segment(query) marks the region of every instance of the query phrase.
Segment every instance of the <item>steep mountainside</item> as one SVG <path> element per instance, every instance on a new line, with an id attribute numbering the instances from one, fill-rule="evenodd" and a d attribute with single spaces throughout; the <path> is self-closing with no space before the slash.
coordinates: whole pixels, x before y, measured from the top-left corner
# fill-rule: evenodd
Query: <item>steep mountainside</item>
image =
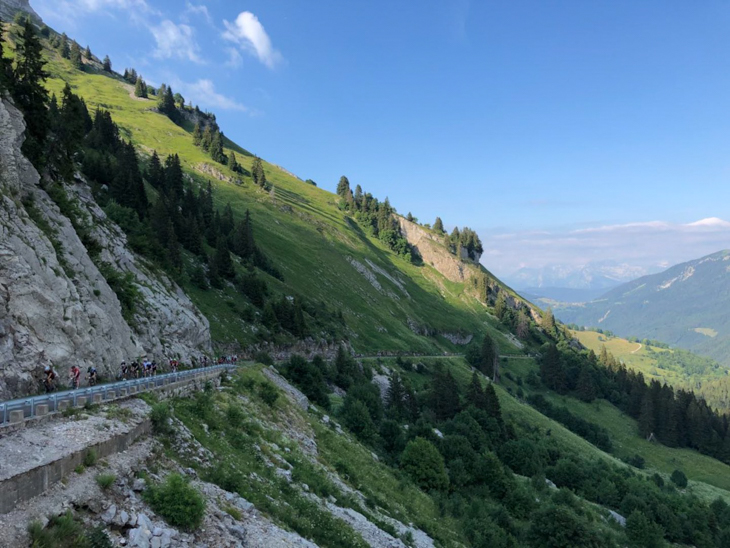
<path id="1" fill-rule="evenodd" d="M 78 196 L 75 202 L 85 213 L 88 225 L 101 247 L 99 259 L 93 260 L 74 227 L 41 185 L 38 173 L 20 152 L 24 129 L 23 118 L 15 107 L 3 99 L 0 104 L 0 305 L 0 368 L 3 372 L 0 388 L 0 399 L 38 390 L 38 378 L 44 365 L 51 363 L 59 367 L 96 365 L 104 376 L 112 375 L 123 359 L 147 355 L 192 357 L 211 350 L 208 322 L 174 282 L 144 266 L 144 262 L 128 249 L 123 232 L 108 219 L 88 194 L 88 186 L 81 180 L 70 190 Z M 119 300 L 99 268 L 112 272 L 133 273 L 139 286 L 137 311 L 125 319 Z"/>
<path id="2" fill-rule="evenodd" d="M 730 365 L 730 318 L 727 312 L 730 301 L 730 251 L 722 251 L 693 261 L 677 265 L 659 274 L 646 276 L 613 289 L 599 299 L 581 306 L 556 307 L 555 313 L 558 318 L 567 323 L 597 327 L 612 331 L 621 336 L 634 336 L 658 340 L 689 349 L 711 357 L 724 365 Z"/>

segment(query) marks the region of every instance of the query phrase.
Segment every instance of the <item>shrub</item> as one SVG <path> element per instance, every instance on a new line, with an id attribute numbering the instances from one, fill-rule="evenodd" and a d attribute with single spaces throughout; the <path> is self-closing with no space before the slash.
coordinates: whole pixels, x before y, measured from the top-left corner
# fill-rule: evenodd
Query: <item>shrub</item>
<path id="1" fill-rule="evenodd" d="M 273 406 L 279 397 L 279 393 L 276 387 L 272 384 L 268 382 L 262 382 L 259 388 L 259 394 L 263 401 L 269 406 Z"/>
<path id="2" fill-rule="evenodd" d="M 688 480 L 686 476 L 682 471 L 678 470 L 674 470 L 670 478 L 675 485 L 680 488 L 687 488 Z"/>
<path id="3" fill-rule="evenodd" d="M 407 444 L 401 456 L 401 467 L 413 480 L 418 486 L 425 490 L 445 490 L 448 486 L 449 480 L 446 472 L 443 458 L 434 445 L 426 439 L 418 437 Z"/>
<path id="4" fill-rule="evenodd" d="M 104 474 L 100 474 L 95 477 L 96 481 L 99 486 L 102 490 L 107 490 L 112 486 L 116 479 L 116 475 L 109 473 Z"/>
<path id="5" fill-rule="evenodd" d="M 254 359 L 255 362 L 260 363 L 266 365 L 274 365 L 274 361 L 270 354 L 264 351 L 260 351 L 255 354 Z"/>
<path id="6" fill-rule="evenodd" d="M 659 548 L 664 546 L 663 536 L 664 532 L 660 525 L 652 522 L 641 511 L 635 510 L 628 518 L 626 522 L 626 533 L 628 538 L 633 546 L 640 546 L 644 548 Z"/>
<path id="7" fill-rule="evenodd" d="M 150 414 L 150 419 L 152 423 L 153 430 L 155 433 L 164 435 L 170 433 L 171 429 L 169 422 L 171 415 L 169 407 L 166 403 L 153 404 Z"/>
<path id="8" fill-rule="evenodd" d="M 370 441 L 376 433 L 376 429 L 369 412 L 365 404 L 359 400 L 354 399 L 347 395 L 344 401 L 341 415 L 343 424 L 359 438 L 364 441 Z"/>
<path id="9" fill-rule="evenodd" d="M 169 474 L 163 483 L 149 486 L 144 493 L 144 499 L 156 513 L 163 517 L 171 525 L 188 530 L 195 530 L 202 522 L 205 511 L 205 501 L 203 497 L 194 487 L 190 486 L 187 480 L 178 474 Z"/>
<path id="10" fill-rule="evenodd" d="M 98 459 L 97 454 L 95 449 L 89 449 L 86 453 L 84 457 L 83 463 L 85 467 L 90 467 L 95 465 Z"/>

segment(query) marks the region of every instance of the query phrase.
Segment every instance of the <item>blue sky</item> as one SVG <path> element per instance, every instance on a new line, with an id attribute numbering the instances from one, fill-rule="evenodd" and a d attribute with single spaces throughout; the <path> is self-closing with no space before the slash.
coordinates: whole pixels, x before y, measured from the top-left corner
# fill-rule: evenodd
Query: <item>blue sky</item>
<path id="1" fill-rule="evenodd" d="M 296 1 L 30 0 L 34 8 L 53 27 L 90 46 L 97 55 L 109 54 L 116 70 L 134 66 L 149 82 L 170 84 L 189 100 L 215 112 L 225 133 L 251 151 L 333 191 L 340 174 L 428 223 L 440 214 L 446 224 L 477 228 L 486 246 L 485 265 L 502 276 L 522 266 L 583 263 L 601 258 L 649 266 L 693 258 L 728 246 L 730 224 L 719 221 L 689 225 L 704 218 L 730 218 L 724 206 L 730 199 L 730 2 L 591 1 L 547 2 L 392 1 L 388 2 Z"/>

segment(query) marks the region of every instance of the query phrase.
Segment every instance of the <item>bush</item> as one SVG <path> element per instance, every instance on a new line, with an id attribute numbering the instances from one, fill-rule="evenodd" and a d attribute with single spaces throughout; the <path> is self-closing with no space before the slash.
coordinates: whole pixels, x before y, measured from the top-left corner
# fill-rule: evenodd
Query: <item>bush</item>
<path id="1" fill-rule="evenodd" d="M 680 488 L 687 488 L 688 480 L 686 476 L 682 471 L 678 470 L 674 470 L 670 478 L 675 485 Z"/>
<path id="2" fill-rule="evenodd" d="M 279 393 L 276 387 L 272 384 L 268 382 L 262 382 L 259 388 L 259 394 L 263 401 L 270 407 L 274 405 L 279 397 Z"/>
<path id="3" fill-rule="evenodd" d="M 371 440 L 376 432 L 376 427 L 365 404 L 359 400 L 354 399 L 348 396 L 345 398 L 341 414 L 343 424 L 361 440 L 366 442 Z"/>
<path id="4" fill-rule="evenodd" d="M 448 486 L 449 480 L 445 468 L 444 459 L 435 446 L 426 439 L 418 437 L 407 444 L 401 456 L 401 467 L 413 480 L 418 486 L 427 491 L 434 490 L 445 490 Z"/>
<path id="5" fill-rule="evenodd" d="M 260 351 L 255 354 L 254 359 L 255 362 L 260 363 L 266 365 L 274 365 L 274 361 L 270 354 L 264 351 Z"/>
<path id="6" fill-rule="evenodd" d="M 104 474 L 100 474 L 95 477 L 96 481 L 99 486 L 102 490 L 106 490 L 110 488 L 116 480 L 116 475 L 109 473 Z"/>
<path id="7" fill-rule="evenodd" d="M 187 480 L 178 474 L 169 474 L 163 483 L 150 486 L 144 491 L 144 499 L 156 513 L 163 517 L 170 525 L 192 531 L 201 525 L 205 512 L 205 501 L 203 497 L 194 487 L 190 486 Z"/>
<path id="8" fill-rule="evenodd" d="M 641 511 L 635 510 L 628 518 L 626 522 L 626 534 L 632 546 L 639 546 L 643 548 L 659 548 L 664 546 L 663 536 L 664 532 L 661 526 L 651 521 Z"/>
<path id="9" fill-rule="evenodd" d="M 95 449 L 89 449 L 86 453 L 84 457 L 83 463 L 85 467 L 90 467 L 95 465 L 98 459 L 97 454 Z"/>
<path id="10" fill-rule="evenodd" d="M 157 434 L 165 435 L 170 433 L 171 429 L 169 422 L 171 415 L 169 407 L 166 403 L 153 404 L 150 414 L 150 419 L 152 423 L 153 431 Z"/>

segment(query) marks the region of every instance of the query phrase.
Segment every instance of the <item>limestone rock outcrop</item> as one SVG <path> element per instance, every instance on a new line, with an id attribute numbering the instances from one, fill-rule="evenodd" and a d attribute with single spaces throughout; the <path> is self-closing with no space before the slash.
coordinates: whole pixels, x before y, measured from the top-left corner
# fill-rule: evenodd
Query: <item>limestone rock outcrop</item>
<path id="1" fill-rule="evenodd" d="M 2 0 L 0 3 L 0 17 L 7 22 L 8 20 L 12 21 L 16 13 L 20 11 L 28 14 L 35 23 L 40 23 L 41 19 L 30 5 L 29 0 Z"/>
<path id="2" fill-rule="evenodd" d="M 94 364 L 103 376 L 113 378 L 121 361 L 144 355 L 161 361 L 165 356 L 178 355 L 186 360 L 193 354 L 211 349 L 208 321 L 174 282 L 148 268 L 127 248 L 124 233 L 102 213 L 87 187 L 81 180 L 66 191 L 88 216 L 92 236 L 102 246 L 101 259 L 121 271 L 133 273 L 140 295 L 133 329 L 124 319 L 119 299 L 95 264 L 71 223 L 41 186 L 39 174 L 20 151 L 25 127 L 22 115 L 12 104 L 4 100 L 0 102 L 0 400 L 39 390 L 43 365 L 52 364 L 64 375 L 73 363 L 84 369 Z"/>
<path id="3" fill-rule="evenodd" d="M 410 245 L 416 249 L 425 263 L 432 266 L 446 278 L 454 282 L 464 282 L 471 276 L 464 258 L 458 258 L 450 253 L 443 244 L 435 236 L 416 224 L 404 218 L 399 216 L 398 219 L 402 233 Z M 461 256 L 466 257 L 466 250 L 462 251 Z"/>

